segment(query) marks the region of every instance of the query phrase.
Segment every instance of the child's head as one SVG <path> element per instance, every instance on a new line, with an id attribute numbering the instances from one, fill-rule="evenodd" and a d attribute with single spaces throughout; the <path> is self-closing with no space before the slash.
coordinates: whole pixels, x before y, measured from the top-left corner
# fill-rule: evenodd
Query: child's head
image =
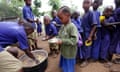
<path id="1" fill-rule="evenodd" d="M 84 0 L 83 3 L 83 9 L 86 11 L 88 11 L 91 5 L 91 0 Z"/>
<path id="2" fill-rule="evenodd" d="M 67 24 L 70 20 L 71 15 L 71 11 L 69 7 L 65 6 L 64 6 L 59 9 L 57 14 L 59 18 L 63 24 Z"/>
<path id="3" fill-rule="evenodd" d="M 50 24 L 50 23 L 51 20 L 49 16 L 44 16 L 44 24 L 46 25 Z"/>
<path id="4" fill-rule="evenodd" d="M 113 7 L 111 6 L 109 6 L 105 8 L 103 14 L 105 17 L 110 17 L 113 13 Z"/>
<path id="5" fill-rule="evenodd" d="M 56 10 L 52 10 L 51 14 L 52 18 L 55 18 L 57 15 L 57 11 Z"/>
<path id="6" fill-rule="evenodd" d="M 74 11 L 72 14 L 72 18 L 77 19 L 80 15 L 81 14 L 77 11 Z"/>
<path id="7" fill-rule="evenodd" d="M 93 10 L 97 10 L 99 6 L 99 1 L 97 0 L 95 0 L 92 5 L 93 6 Z"/>
<path id="8" fill-rule="evenodd" d="M 24 0 L 27 6 L 28 4 L 30 6 L 32 4 L 32 0 Z"/>

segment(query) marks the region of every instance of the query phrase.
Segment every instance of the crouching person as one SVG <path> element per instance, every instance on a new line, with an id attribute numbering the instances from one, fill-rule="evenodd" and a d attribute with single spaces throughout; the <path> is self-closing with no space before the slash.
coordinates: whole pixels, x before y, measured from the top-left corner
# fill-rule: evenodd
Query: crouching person
<path id="1" fill-rule="evenodd" d="M 22 69 L 22 63 L 16 58 L 18 53 L 17 50 L 14 49 L 14 48 L 10 50 L 7 50 L 6 52 L 5 47 L 7 46 L 15 43 L 18 42 L 21 50 L 23 50 L 26 54 L 27 55 L 31 58 L 37 62 L 38 61 L 29 50 L 29 46 L 27 42 L 27 35 L 31 34 L 33 31 L 33 29 L 29 23 L 25 22 L 17 22 L 19 23 L 13 22 L 0 22 L 0 72 L 23 72 Z"/>

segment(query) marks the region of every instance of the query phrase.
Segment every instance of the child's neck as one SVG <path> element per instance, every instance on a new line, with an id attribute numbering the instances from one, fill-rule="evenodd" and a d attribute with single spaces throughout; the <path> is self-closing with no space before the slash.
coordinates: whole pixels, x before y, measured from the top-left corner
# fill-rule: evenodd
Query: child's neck
<path id="1" fill-rule="evenodd" d="M 65 26 L 69 24 L 70 20 L 65 23 L 64 24 Z"/>
<path id="2" fill-rule="evenodd" d="M 86 13 L 90 10 L 85 10 L 85 14 Z"/>
<path id="3" fill-rule="evenodd" d="M 97 11 L 97 9 L 92 9 L 95 11 Z"/>

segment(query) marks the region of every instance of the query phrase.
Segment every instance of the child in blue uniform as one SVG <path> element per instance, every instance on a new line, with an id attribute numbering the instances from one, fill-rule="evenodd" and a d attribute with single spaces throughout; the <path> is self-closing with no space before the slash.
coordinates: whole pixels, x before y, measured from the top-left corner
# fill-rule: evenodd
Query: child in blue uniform
<path id="1" fill-rule="evenodd" d="M 102 31 L 101 29 L 102 33 L 102 41 L 101 39 L 102 43 L 101 41 L 100 55 L 101 62 L 107 62 L 108 60 L 109 54 L 108 51 L 109 53 L 109 49 L 112 39 L 112 33 L 111 33 L 114 28 L 114 26 L 106 26 L 104 25 L 110 23 L 114 22 L 114 19 L 111 15 L 113 11 L 111 8 L 111 6 L 110 8 L 109 6 L 105 8 L 104 13 L 105 19 L 103 23 L 102 21 Z"/>
<path id="2" fill-rule="evenodd" d="M 101 26 L 99 18 L 100 16 L 100 12 L 97 10 L 99 6 L 99 1 L 94 1 L 93 4 L 93 14 L 95 19 L 93 20 L 96 20 L 97 24 L 96 36 L 96 40 L 95 38 L 92 50 L 92 59 L 93 61 L 97 61 L 99 58 L 99 53 L 101 41 Z"/>
<path id="3" fill-rule="evenodd" d="M 82 40 L 82 37 L 81 37 L 83 34 L 83 29 L 81 25 L 81 21 L 80 14 L 78 11 L 74 11 L 72 14 L 71 20 L 74 25 L 75 23 L 75 27 L 76 26 L 80 36 L 80 40 Z M 79 63 L 79 59 L 80 60 L 83 58 L 81 50 L 82 43 L 81 45 L 78 45 L 77 60 Z"/>
<path id="4" fill-rule="evenodd" d="M 52 18 L 51 22 L 56 26 L 58 32 L 59 32 L 59 28 L 60 29 L 62 24 L 60 20 L 57 16 L 57 14 L 56 10 L 53 10 L 51 13 Z"/>
<path id="5" fill-rule="evenodd" d="M 112 50 L 114 50 L 116 51 L 113 51 L 113 53 L 120 54 L 120 24 L 119 24 L 117 25 L 116 26 L 116 30 L 113 43 L 114 46 L 112 46 Z M 120 0 L 114 0 L 115 2 L 116 8 L 114 12 L 114 16 L 115 22 L 120 22 Z M 120 59 L 118 58 L 114 60 L 116 64 L 117 63 L 120 63 Z M 116 48 L 117 49 L 115 49 L 115 48 Z"/>
<path id="6" fill-rule="evenodd" d="M 57 31 L 57 30 L 54 24 L 50 22 L 50 17 L 49 16 L 45 16 L 44 19 L 45 28 L 46 38 L 45 40 L 48 40 L 54 37 L 58 34 Z"/>
<path id="7" fill-rule="evenodd" d="M 83 31 L 84 35 L 83 33 L 84 37 L 83 35 L 83 42 L 85 43 L 85 42 L 86 40 L 91 41 L 92 41 L 96 30 L 97 21 L 95 19 L 94 21 L 93 11 L 92 13 L 89 9 L 91 5 L 91 0 L 84 0 L 83 5 L 83 6 L 85 13 L 82 19 L 82 23 L 83 29 L 84 33 Z M 90 46 L 85 46 L 85 44 L 84 45 L 84 47 L 82 49 L 83 57 L 83 61 L 81 65 L 79 66 L 84 67 L 88 65 L 88 61 L 91 57 L 92 45 Z"/>
<path id="8" fill-rule="evenodd" d="M 45 34 L 46 32 L 45 40 L 48 40 L 58 35 L 58 33 L 56 28 L 53 23 L 49 22 L 51 21 L 49 16 L 44 16 L 44 20 L 45 28 Z M 51 54 L 55 53 L 55 55 L 59 53 L 56 53 L 59 51 L 56 49 L 50 48 L 50 52 L 49 55 L 53 55 Z"/>
<path id="9" fill-rule="evenodd" d="M 38 19 L 37 22 L 38 20 L 37 25 L 37 30 L 38 36 L 40 36 L 42 32 L 42 26 L 41 21 L 40 23 Z"/>
<path id="10" fill-rule="evenodd" d="M 81 22 L 80 13 L 76 11 L 74 11 L 72 15 L 72 20 L 71 20 L 75 25 L 77 28 L 79 33 L 82 34 L 83 32 L 82 25 L 81 27 Z"/>
<path id="11" fill-rule="evenodd" d="M 26 5 L 23 7 L 23 18 L 27 21 L 31 23 L 34 29 L 36 28 L 35 23 L 36 21 L 34 19 L 34 14 L 33 14 L 31 6 L 32 2 L 31 0 L 24 0 Z"/>
<path id="12" fill-rule="evenodd" d="M 37 20 L 33 20 L 35 19 L 34 16 L 31 5 L 32 5 L 32 0 L 24 0 L 25 4 L 25 6 L 24 6 L 22 11 L 23 13 L 23 17 L 27 22 L 31 23 L 32 27 L 34 28 L 34 32 L 27 37 L 29 37 L 28 42 L 29 40 L 29 45 L 31 48 L 31 49 L 35 50 L 33 49 L 38 49 L 37 46 L 37 39 L 35 38 L 37 38 L 35 30 L 36 30 L 36 26 Z"/>

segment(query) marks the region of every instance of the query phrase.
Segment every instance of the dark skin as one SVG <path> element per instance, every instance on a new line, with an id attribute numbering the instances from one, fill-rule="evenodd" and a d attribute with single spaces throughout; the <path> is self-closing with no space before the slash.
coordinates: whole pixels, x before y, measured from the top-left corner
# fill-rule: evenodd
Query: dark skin
<path id="1" fill-rule="evenodd" d="M 17 49 L 13 47 L 11 49 L 10 47 L 7 51 L 11 54 L 16 58 L 17 58 L 18 54 L 18 49 Z M 40 63 L 39 62 L 33 55 L 29 50 L 29 48 L 25 49 L 27 50 L 23 50 L 27 56 L 36 61 L 36 63 Z M 27 28 L 25 30 L 27 34 L 28 35 L 32 33 L 33 31 L 33 29 Z M 21 69 L 16 72 L 23 72 L 23 69 Z M 24 21 L 20 22 L 19 23 L 24 23 L 22 22 Z M 21 25 L 22 24 L 20 24 L 20 25 Z"/>
<path id="2" fill-rule="evenodd" d="M 31 48 L 26 48 L 28 49 L 23 50 L 27 56 L 36 61 L 37 64 L 38 62 L 38 61 L 30 51 L 29 49 Z M 24 27 L 26 34 L 28 35 L 34 32 L 34 29 L 31 27 Z M 20 22 L 17 22 L 21 25 L 20 23 L 24 24 L 24 21 Z M 19 21 L 20 21 L 20 20 L 19 19 Z"/>
<path id="3" fill-rule="evenodd" d="M 65 25 L 69 24 L 70 18 L 72 16 L 68 13 L 63 13 L 62 10 L 62 9 L 58 11 L 57 15 L 63 24 Z"/>
<path id="4" fill-rule="evenodd" d="M 104 10 L 104 15 L 107 20 L 110 16 L 111 16 L 113 11 L 112 7 L 109 7 Z M 110 26 L 105 27 L 110 30 L 113 29 L 113 28 L 114 27 Z M 105 24 L 103 21 L 102 23 L 103 27 Z"/>
<path id="5" fill-rule="evenodd" d="M 98 2 L 95 2 L 91 5 L 93 5 L 93 10 L 96 11 L 97 10 L 99 6 Z"/>
<path id="6" fill-rule="evenodd" d="M 51 21 L 51 20 L 49 16 L 45 16 L 44 18 L 44 22 L 45 26 L 49 25 Z M 44 40 L 48 40 L 54 37 L 55 36 L 50 35 L 52 36 L 46 36 L 46 39 Z"/>
<path id="7" fill-rule="evenodd" d="M 67 13 L 63 13 L 62 9 L 60 9 L 57 14 L 57 15 L 61 21 L 63 25 L 64 23 L 65 27 L 68 23 L 69 24 L 71 16 L 71 14 Z M 56 43 L 60 45 L 61 43 L 62 45 L 62 40 L 60 40 Z"/>
<path id="8" fill-rule="evenodd" d="M 26 5 L 29 6 L 31 6 L 32 2 L 32 0 L 24 0 Z M 26 19 L 31 23 L 38 22 L 37 20 L 30 19 Z"/>
<path id="9" fill-rule="evenodd" d="M 76 11 L 72 14 L 72 16 L 75 20 L 76 19 L 80 16 L 80 13 Z"/>
<path id="10" fill-rule="evenodd" d="M 83 7 L 86 14 L 88 12 L 91 5 L 91 1 L 89 0 L 84 0 L 83 5 Z M 95 24 L 94 26 L 93 24 L 92 29 L 88 38 L 88 41 L 92 41 L 95 33 L 96 32 L 96 28 L 97 28 Z"/>
<path id="11" fill-rule="evenodd" d="M 6 50 L 15 57 L 17 58 L 18 54 L 18 50 L 15 48 L 13 47 Z"/>
<path id="12" fill-rule="evenodd" d="M 55 18 L 57 15 L 57 11 L 55 10 L 54 9 L 51 13 L 52 18 Z"/>
<path id="13" fill-rule="evenodd" d="M 30 51 L 29 48 L 25 50 L 23 50 L 26 54 L 27 55 L 34 60 L 37 61 L 36 59 Z M 28 29 L 26 28 L 25 30 L 27 35 L 31 34 L 31 32 L 32 34 L 34 30 L 29 28 Z"/>

